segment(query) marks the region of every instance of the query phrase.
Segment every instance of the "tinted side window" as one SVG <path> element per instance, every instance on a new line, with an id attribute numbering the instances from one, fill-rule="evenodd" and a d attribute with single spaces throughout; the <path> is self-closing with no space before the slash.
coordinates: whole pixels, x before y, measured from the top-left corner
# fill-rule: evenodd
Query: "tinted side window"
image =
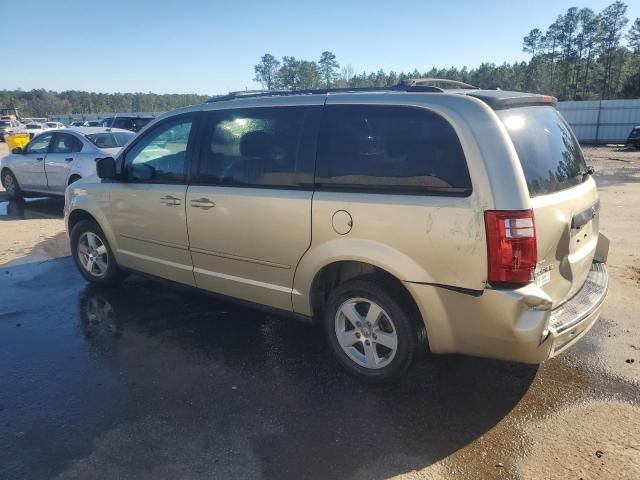
<path id="1" fill-rule="evenodd" d="M 47 153 L 51 139 L 54 134 L 44 134 L 38 136 L 27 145 L 26 149 L 27 153 L 35 153 L 40 154 Z"/>
<path id="2" fill-rule="evenodd" d="M 209 113 L 203 144 L 197 182 L 211 184 L 261 186 L 296 186 L 300 184 L 299 172 L 300 148 L 307 107 L 266 107 L 260 108 L 229 110 Z"/>
<path id="3" fill-rule="evenodd" d="M 125 156 L 125 166 L 126 176 L 129 181 L 145 183 L 180 183 L 184 181 L 187 148 L 193 120 L 189 117 L 182 117 L 164 123 L 155 128 L 135 143 Z"/>
<path id="4" fill-rule="evenodd" d="M 325 106 L 318 145 L 318 156 L 316 172 L 316 184 L 322 187 L 393 191 L 406 191 L 432 193 L 468 194 L 472 188 L 464 154 L 459 140 L 453 128 L 444 118 L 432 112 L 417 108 L 387 106 L 347 105 Z"/>
<path id="5" fill-rule="evenodd" d="M 78 139 L 71 135 L 63 134 L 56 134 L 52 143 L 50 151 L 52 153 L 73 153 L 80 152 L 82 148 L 82 143 Z"/>
<path id="6" fill-rule="evenodd" d="M 133 127 L 133 123 L 132 119 L 128 118 L 124 118 L 118 117 L 113 121 L 113 128 L 130 129 Z"/>

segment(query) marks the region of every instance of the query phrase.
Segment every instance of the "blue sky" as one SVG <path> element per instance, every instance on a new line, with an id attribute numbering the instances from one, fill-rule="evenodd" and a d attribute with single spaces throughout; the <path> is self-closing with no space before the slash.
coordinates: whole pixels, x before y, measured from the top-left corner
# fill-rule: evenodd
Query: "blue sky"
<path id="1" fill-rule="evenodd" d="M 613 1 L 591 0 L 578 3 L 556 0 L 479 2 L 455 0 L 433 3 L 426 0 L 378 1 L 262 1 L 236 0 L 232 2 L 159 0 L 146 2 L 113 0 L 101 1 L 32 0 L 26 3 L 13 0 L 1 0 L 4 47 L 0 64 L 0 89 L 21 89 L 43 88 L 60 91 L 74 89 L 100 92 L 215 93 L 258 87 L 253 81 L 253 66 L 266 51 L 277 57 L 288 55 L 316 61 L 324 49 L 334 52 L 341 65 L 351 64 L 356 72 L 384 69 L 397 71 L 426 70 L 432 67 L 475 66 L 484 61 L 500 63 L 528 58 L 521 51 L 522 37 L 535 27 L 544 29 L 570 6 L 589 7 L 598 12 Z M 627 0 L 630 21 L 640 16 L 640 0 Z M 8 71 L 7 65 L 19 66 Z"/>

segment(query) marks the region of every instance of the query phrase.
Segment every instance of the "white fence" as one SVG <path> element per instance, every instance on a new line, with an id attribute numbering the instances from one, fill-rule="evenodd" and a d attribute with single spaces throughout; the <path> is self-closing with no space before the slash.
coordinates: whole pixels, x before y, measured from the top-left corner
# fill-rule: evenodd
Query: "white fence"
<path id="1" fill-rule="evenodd" d="M 580 142 L 585 143 L 624 143 L 633 127 L 640 126 L 640 98 L 630 100 L 577 101 L 559 102 L 558 107 L 561 112 L 573 129 Z"/>

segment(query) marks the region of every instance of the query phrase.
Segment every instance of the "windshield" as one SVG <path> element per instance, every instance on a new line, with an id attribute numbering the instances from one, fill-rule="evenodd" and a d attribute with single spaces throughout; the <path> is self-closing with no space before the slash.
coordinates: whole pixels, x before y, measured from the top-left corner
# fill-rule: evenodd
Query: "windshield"
<path id="1" fill-rule="evenodd" d="M 40 125 L 36 125 L 30 124 L 32 125 L 26 125 L 26 128 L 29 129 L 42 129 L 42 126 Z"/>
<path id="2" fill-rule="evenodd" d="M 121 132 L 107 132 L 103 133 L 99 133 L 86 135 L 87 140 L 88 139 L 99 148 L 116 148 L 123 147 L 129 140 L 135 136 L 135 133 Z"/>
<path id="3" fill-rule="evenodd" d="M 53 127 L 57 127 L 57 123 L 53 122 L 47 122 L 46 125 L 53 128 Z"/>
<path id="4" fill-rule="evenodd" d="M 547 194 L 569 188 L 585 181 L 587 177 L 585 173 L 587 169 L 580 146 L 569 126 L 557 110 L 550 106 L 535 106 L 529 107 L 500 110 L 496 112 L 506 127 L 520 160 L 531 197 Z"/>
<path id="5" fill-rule="evenodd" d="M 8 121 L 0 121 L 0 127 L 4 127 L 11 126 L 11 123 Z"/>

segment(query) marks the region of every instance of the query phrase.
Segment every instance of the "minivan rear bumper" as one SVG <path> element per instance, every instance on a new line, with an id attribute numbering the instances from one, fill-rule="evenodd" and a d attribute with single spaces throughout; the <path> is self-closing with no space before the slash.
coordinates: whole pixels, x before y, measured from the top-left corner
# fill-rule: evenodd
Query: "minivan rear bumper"
<path id="1" fill-rule="evenodd" d="M 531 284 L 516 290 L 485 289 L 481 295 L 475 296 L 431 286 L 405 283 L 417 302 L 426 324 L 430 348 L 433 353 L 459 353 L 518 362 L 537 364 L 564 351 L 585 335 L 598 319 L 608 292 L 608 273 L 604 263 L 593 262 L 589 274 L 581 289 L 570 299 L 555 309 L 551 309 L 551 300 L 537 285 Z"/>
<path id="2" fill-rule="evenodd" d="M 548 333 L 548 339 L 543 334 L 542 343 L 551 341 L 552 345 L 550 356 L 554 356 L 569 347 L 588 332 L 598 318 L 608 292 L 608 272 L 605 263 L 593 262 L 586 280 L 581 289 L 570 300 L 551 311 Z"/>

